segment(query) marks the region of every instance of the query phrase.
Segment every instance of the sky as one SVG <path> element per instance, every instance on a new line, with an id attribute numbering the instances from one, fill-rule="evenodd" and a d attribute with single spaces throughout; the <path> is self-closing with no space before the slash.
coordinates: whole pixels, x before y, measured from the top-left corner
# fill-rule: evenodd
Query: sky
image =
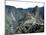
<path id="1" fill-rule="evenodd" d="M 39 7 L 43 7 L 44 5 L 44 3 L 37 3 L 27 2 L 23 2 L 11 1 L 6 1 L 6 5 L 15 6 L 13 7 L 20 8 L 25 8 L 23 9 L 28 8 L 30 8 L 31 6 L 31 8 L 36 6 L 37 5 Z"/>

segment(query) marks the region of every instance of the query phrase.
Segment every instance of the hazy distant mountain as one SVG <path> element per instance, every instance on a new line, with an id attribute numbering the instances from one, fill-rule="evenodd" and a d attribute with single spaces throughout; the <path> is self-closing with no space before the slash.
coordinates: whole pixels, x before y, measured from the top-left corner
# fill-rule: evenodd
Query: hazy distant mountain
<path id="1" fill-rule="evenodd" d="M 29 9 L 18 8 L 11 6 L 7 6 L 7 4 L 5 8 L 6 8 L 7 15 L 8 14 L 13 10 L 14 10 L 13 13 L 14 11 L 17 15 L 18 11 L 20 13 L 26 13 L 30 12 L 31 13 L 35 11 L 32 9 L 36 9 L 34 8 L 27 8 Z M 43 15 L 44 17 L 44 7 L 40 7 L 42 8 L 39 8 L 40 15 L 42 16 Z M 8 13 L 7 11 L 8 9 Z"/>

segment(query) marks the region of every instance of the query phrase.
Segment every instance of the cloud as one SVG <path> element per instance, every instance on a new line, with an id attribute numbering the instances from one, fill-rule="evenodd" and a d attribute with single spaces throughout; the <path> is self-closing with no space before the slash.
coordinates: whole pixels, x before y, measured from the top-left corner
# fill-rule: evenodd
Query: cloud
<path id="1" fill-rule="evenodd" d="M 38 3 L 26 2 L 22 2 L 10 1 L 6 1 L 6 5 L 15 6 L 13 7 L 20 8 L 24 8 L 35 7 L 37 5 L 39 7 L 43 7 L 44 5 L 44 3 Z"/>

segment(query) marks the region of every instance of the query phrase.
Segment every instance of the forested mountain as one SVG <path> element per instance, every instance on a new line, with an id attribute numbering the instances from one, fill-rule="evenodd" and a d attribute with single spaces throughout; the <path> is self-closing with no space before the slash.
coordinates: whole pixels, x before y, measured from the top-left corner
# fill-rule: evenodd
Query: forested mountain
<path id="1" fill-rule="evenodd" d="M 11 6 L 6 5 L 5 8 L 5 25 L 6 35 L 10 35 L 14 33 L 14 34 L 17 33 L 29 33 L 42 32 L 44 31 L 44 7 L 39 7 L 37 6 L 33 8 L 29 8 L 25 9 L 21 8 L 18 8 Z"/>

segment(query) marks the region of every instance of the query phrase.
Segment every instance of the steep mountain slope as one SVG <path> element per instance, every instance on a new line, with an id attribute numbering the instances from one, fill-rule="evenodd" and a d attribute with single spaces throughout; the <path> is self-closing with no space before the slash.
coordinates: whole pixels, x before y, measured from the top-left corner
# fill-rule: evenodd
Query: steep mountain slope
<path id="1" fill-rule="evenodd" d="M 11 6 L 7 6 L 6 4 L 5 11 L 6 9 L 5 14 L 5 25 L 6 31 L 6 35 L 10 35 L 12 33 L 30 33 L 34 32 L 32 33 L 39 32 L 43 32 L 44 30 L 44 17 L 43 19 L 44 16 L 44 12 L 43 14 L 44 10 L 43 12 L 44 8 L 45 7 L 40 8 L 37 6 L 33 8 L 24 9 L 20 8 L 18 8 Z M 42 14 L 41 15 L 41 13 L 42 13 Z"/>

